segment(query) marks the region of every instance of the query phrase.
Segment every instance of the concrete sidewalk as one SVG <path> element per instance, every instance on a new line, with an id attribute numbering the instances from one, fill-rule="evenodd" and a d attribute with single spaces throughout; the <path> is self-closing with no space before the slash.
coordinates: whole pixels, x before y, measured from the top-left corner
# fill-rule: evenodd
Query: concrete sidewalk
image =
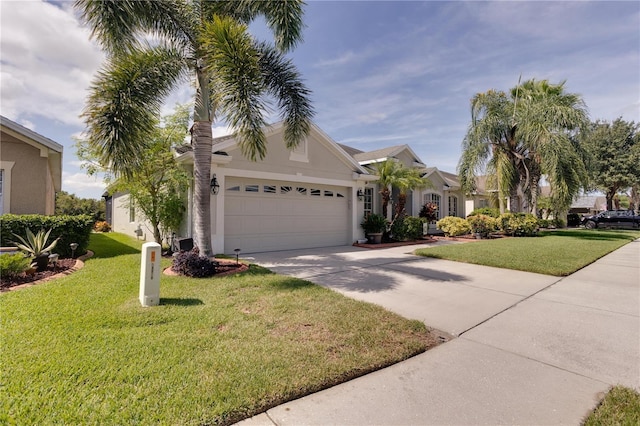
<path id="1" fill-rule="evenodd" d="M 297 252 L 255 254 L 255 261 L 280 273 L 301 277 L 358 299 L 376 303 L 409 318 L 414 318 L 459 337 L 430 351 L 390 367 L 275 408 L 241 423 L 245 426 L 327 424 L 343 425 L 510 424 L 579 424 L 612 384 L 620 383 L 640 390 L 640 240 L 636 240 L 570 276 L 562 278 L 417 257 L 406 253 L 418 247 L 371 250 L 344 247 Z"/>

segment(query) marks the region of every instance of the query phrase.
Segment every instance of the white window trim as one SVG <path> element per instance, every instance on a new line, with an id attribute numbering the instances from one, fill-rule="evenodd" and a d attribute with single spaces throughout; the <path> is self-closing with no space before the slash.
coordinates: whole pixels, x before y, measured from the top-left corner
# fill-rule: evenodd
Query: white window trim
<path id="1" fill-rule="evenodd" d="M 11 213 L 11 171 L 16 162 L 4 161 L 0 161 L 0 169 L 4 170 L 2 185 L 3 185 L 2 192 L 2 213 Z"/>

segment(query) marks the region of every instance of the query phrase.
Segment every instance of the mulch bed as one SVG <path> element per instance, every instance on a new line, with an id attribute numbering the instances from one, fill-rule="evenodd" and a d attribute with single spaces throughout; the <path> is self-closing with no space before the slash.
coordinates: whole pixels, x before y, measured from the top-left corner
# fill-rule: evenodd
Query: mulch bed
<path id="1" fill-rule="evenodd" d="M 249 269 L 249 265 L 242 263 L 237 264 L 235 260 L 227 259 L 214 259 L 218 264 L 216 267 L 216 273 L 211 277 L 218 277 L 225 276 L 237 273 L 243 272 Z M 162 272 L 166 275 L 171 276 L 176 276 L 180 275 L 177 272 L 173 271 L 172 267 L 168 267 Z"/>
<path id="2" fill-rule="evenodd" d="M 29 274 L 23 273 L 10 278 L 4 276 L 0 282 L 0 291 L 7 291 L 28 286 L 53 279 L 59 276 L 67 275 L 80 268 L 76 267 L 77 262 L 84 263 L 73 258 L 67 258 L 65 259 L 59 259 L 55 265 L 49 264 L 46 270 Z"/>

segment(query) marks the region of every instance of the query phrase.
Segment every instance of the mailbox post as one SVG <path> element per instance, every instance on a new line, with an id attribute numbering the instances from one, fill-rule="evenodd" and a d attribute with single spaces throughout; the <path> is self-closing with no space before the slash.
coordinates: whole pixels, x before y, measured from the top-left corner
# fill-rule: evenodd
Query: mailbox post
<path id="1" fill-rule="evenodd" d="M 142 245 L 142 253 L 140 279 L 140 292 L 139 297 L 141 305 L 146 307 L 159 305 L 160 297 L 160 276 L 162 272 L 160 268 L 161 246 L 153 241 Z"/>

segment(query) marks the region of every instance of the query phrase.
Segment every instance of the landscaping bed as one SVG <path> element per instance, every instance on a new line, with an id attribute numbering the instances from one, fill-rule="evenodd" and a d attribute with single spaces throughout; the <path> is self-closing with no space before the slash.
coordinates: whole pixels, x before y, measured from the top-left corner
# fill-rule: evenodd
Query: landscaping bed
<path id="1" fill-rule="evenodd" d="M 49 264 L 45 270 L 39 272 L 27 273 L 23 273 L 9 277 L 3 277 L 0 281 L 0 291 L 6 291 L 25 284 L 31 284 L 42 281 L 45 281 L 65 273 L 69 273 L 76 265 L 76 259 L 70 258 L 65 259 L 59 259 L 55 265 Z"/>

